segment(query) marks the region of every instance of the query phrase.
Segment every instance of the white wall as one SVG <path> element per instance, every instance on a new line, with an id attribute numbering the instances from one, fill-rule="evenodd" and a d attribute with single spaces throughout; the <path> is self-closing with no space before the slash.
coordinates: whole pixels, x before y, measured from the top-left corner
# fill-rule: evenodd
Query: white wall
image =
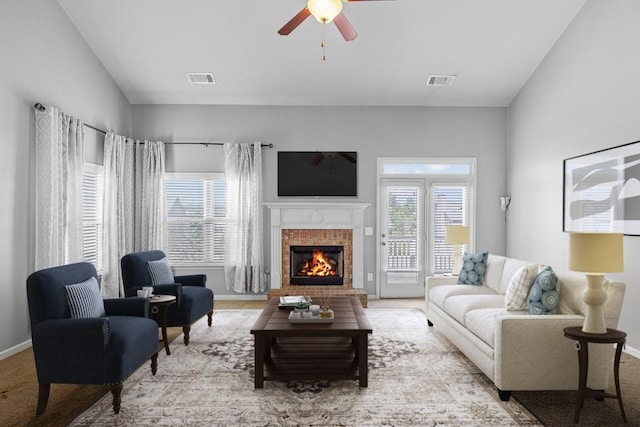
<path id="1" fill-rule="evenodd" d="M 131 133 L 131 106 L 55 1 L 47 0 L 29 0 L 17 1 L 1 0 L 0 5 L 0 101 L 0 199 L 3 203 L 0 215 L 0 319 L 0 358 L 13 352 L 30 339 L 25 280 L 33 270 L 33 205 L 34 113 L 33 106 L 35 102 L 57 106 L 66 112 L 102 129 L 116 130 L 125 133 Z M 87 130 L 87 140 L 93 145 L 97 140 L 93 131 Z M 87 153 L 102 151 L 91 146 Z"/>
<path id="2" fill-rule="evenodd" d="M 566 269 L 568 264 L 568 237 L 562 230 L 562 213 L 563 159 L 635 141 L 640 139 L 640 56 L 637 51 L 640 38 L 640 3 L 636 0 L 590 0 L 534 74 L 508 110 L 508 172 L 507 181 L 512 198 L 507 231 L 507 254 L 518 258 L 534 260 Z M 640 289 L 637 279 L 640 275 L 640 265 L 636 258 L 640 253 L 640 237 L 626 236 L 624 240 L 625 250 L 625 273 L 614 276 L 628 284 L 619 328 L 628 332 L 628 345 L 640 350 Z"/>
<path id="3" fill-rule="evenodd" d="M 478 212 L 477 249 L 503 254 L 505 250 L 505 229 L 504 216 L 499 210 L 498 197 L 506 191 L 505 177 L 506 149 L 505 142 L 506 110 L 501 108 L 329 107 L 270 107 L 154 105 L 134 105 L 133 110 L 134 138 L 169 141 L 222 141 L 274 143 L 274 148 L 264 150 L 264 202 L 284 201 L 288 199 L 277 197 L 276 156 L 278 150 L 354 150 L 358 152 L 359 166 L 359 197 L 345 200 L 372 203 L 365 213 L 365 225 L 375 228 L 376 200 L 376 158 L 399 156 L 447 157 L 478 157 Z M 174 146 L 167 149 L 167 170 L 210 171 L 223 171 L 222 147 Z M 376 249 L 375 237 L 365 237 L 365 272 L 375 272 Z M 207 270 L 208 284 L 219 295 L 227 294 L 220 269 Z M 375 294 L 375 283 L 365 283 L 365 290 L 371 295 Z M 269 224 L 268 215 L 265 211 L 265 223 Z M 264 241 L 267 251 L 270 242 Z M 268 238 L 268 227 L 264 233 Z"/>

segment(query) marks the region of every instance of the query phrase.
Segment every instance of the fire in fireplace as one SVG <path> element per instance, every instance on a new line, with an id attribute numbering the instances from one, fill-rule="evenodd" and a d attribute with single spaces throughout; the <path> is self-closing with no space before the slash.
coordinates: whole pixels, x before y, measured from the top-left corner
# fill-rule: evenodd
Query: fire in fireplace
<path id="1" fill-rule="evenodd" d="M 343 259 L 344 255 L 344 250 L 343 246 L 300 246 L 290 245 L 290 283 L 300 285 L 343 285 L 344 265 Z"/>

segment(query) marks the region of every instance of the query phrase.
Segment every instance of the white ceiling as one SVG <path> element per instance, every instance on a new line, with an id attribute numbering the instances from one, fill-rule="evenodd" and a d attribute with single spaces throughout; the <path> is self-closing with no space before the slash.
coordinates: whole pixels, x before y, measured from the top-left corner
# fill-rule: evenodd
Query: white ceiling
<path id="1" fill-rule="evenodd" d="M 354 2 L 344 4 L 343 11 L 360 35 L 353 42 L 345 42 L 333 24 L 326 25 L 326 61 L 322 61 L 322 25 L 311 16 L 288 36 L 279 36 L 276 31 L 307 4 L 305 0 L 57 0 L 60 5 L 132 104 L 290 105 L 409 106 L 508 106 L 587 0 L 409 0 Z M 189 85 L 184 72 L 213 72 L 216 85 Z M 453 74 L 457 77 L 452 87 L 425 87 L 429 74 Z"/>

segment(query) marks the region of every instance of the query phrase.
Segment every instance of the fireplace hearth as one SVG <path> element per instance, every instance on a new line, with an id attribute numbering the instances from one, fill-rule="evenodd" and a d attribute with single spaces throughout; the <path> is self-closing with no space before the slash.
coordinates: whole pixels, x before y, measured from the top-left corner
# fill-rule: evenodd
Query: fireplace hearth
<path id="1" fill-rule="evenodd" d="M 344 281 L 344 247 L 339 245 L 314 246 L 294 245 L 290 245 L 290 284 L 295 285 L 343 285 Z"/>

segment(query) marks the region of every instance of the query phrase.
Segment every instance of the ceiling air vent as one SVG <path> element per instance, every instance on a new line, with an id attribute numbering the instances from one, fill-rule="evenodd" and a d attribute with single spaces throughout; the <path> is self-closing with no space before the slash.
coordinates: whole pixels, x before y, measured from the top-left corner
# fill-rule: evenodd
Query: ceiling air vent
<path id="1" fill-rule="evenodd" d="M 212 73 L 192 73 L 188 72 L 190 73 L 186 73 L 188 80 L 191 84 L 215 84 L 215 81 Z"/>
<path id="2" fill-rule="evenodd" d="M 428 80 L 426 86 L 451 86 L 456 77 L 455 75 L 429 75 Z"/>

